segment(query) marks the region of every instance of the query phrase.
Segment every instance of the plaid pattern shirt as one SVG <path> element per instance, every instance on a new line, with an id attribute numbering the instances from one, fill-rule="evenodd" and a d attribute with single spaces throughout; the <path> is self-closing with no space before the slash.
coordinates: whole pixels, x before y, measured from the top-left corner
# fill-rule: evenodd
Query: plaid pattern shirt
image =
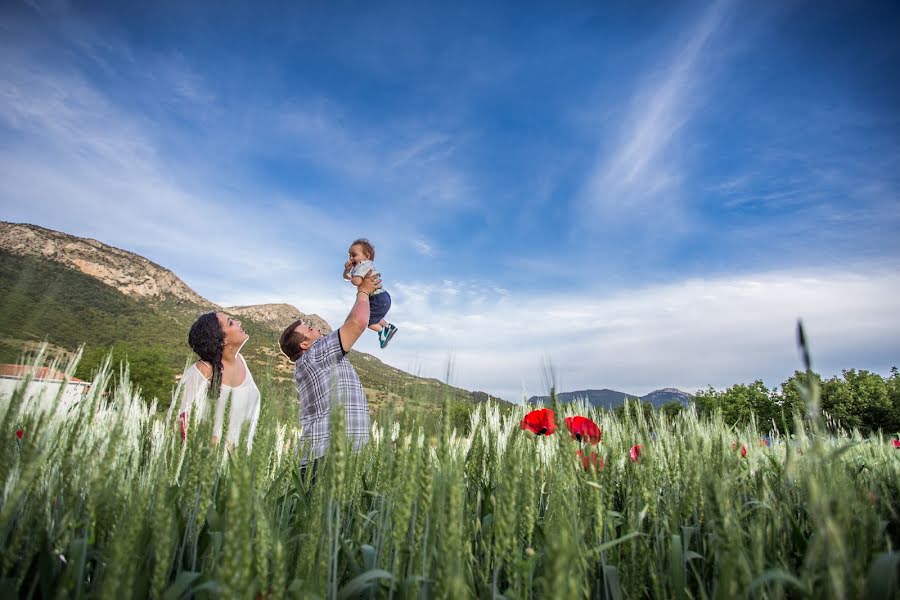
<path id="1" fill-rule="evenodd" d="M 333 404 L 343 404 L 345 411 L 345 427 L 347 436 L 352 441 L 354 449 L 358 449 L 369 441 L 370 419 L 367 400 L 356 372 L 343 352 L 338 329 L 330 334 L 317 340 L 295 363 L 294 380 L 300 406 L 301 439 L 304 447 L 304 456 L 301 464 L 305 464 L 307 456 L 318 458 L 325 455 L 330 441 L 331 429 L 330 417 Z"/>

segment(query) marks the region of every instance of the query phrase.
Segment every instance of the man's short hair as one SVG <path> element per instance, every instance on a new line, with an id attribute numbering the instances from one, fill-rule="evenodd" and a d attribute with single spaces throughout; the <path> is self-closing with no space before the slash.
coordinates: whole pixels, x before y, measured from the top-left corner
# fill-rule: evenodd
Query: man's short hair
<path id="1" fill-rule="evenodd" d="M 296 327 L 304 323 L 304 319 L 298 319 L 284 329 L 280 336 L 279 343 L 282 353 L 289 358 L 292 362 L 296 362 L 301 356 L 303 351 L 300 345 L 308 338 L 295 331 Z"/>

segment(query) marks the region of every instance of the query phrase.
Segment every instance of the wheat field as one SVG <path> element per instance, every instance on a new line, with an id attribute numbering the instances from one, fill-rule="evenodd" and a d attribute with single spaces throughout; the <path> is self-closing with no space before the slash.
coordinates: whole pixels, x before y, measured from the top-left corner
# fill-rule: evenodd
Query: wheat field
<path id="1" fill-rule="evenodd" d="M 784 436 L 772 423 L 733 429 L 717 418 L 701 419 L 689 408 L 673 419 L 629 409 L 621 417 L 574 404 L 555 406 L 558 421 L 575 414 L 591 417 L 602 430 L 602 441 L 595 446 L 572 439 L 564 428 L 547 437 L 520 428 L 526 406 L 504 413 L 492 404 L 478 406 L 464 430 L 453 429 L 447 416 L 432 423 L 380 414 L 373 422 L 370 444 L 361 452 L 350 452 L 338 417 L 329 453 L 313 483 L 301 475 L 297 423 L 279 423 L 265 400 L 280 391 L 258 376 L 264 404 L 251 452 L 210 445 L 211 424 L 193 422 L 185 444 L 170 419 L 131 388 L 125 371 L 111 390 L 112 365 L 103 366 L 80 404 L 42 411 L 29 407 L 20 390 L 0 406 L 0 586 L 8 593 L 31 598 L 508 598 L 896 598 L 900 535 L 900 455 L 886 439 L 830 431 L 820 417 L 799 421 L 794 436 Z M 814 403 L 816 389 L 803 389 Z"/>

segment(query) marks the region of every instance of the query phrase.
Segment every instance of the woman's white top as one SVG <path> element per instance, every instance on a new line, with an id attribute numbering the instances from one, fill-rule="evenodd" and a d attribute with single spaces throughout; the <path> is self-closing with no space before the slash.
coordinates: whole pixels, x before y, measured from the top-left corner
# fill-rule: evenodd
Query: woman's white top
<path id="1" fill-rule="evenodd" d="M 247 447 L 251 447 L 259 416 L 261 399 L 259 390 L 254 381 L 243 356 L 238 354 L 245 368 L 245 377 L 242 383 L 234 387 L 222 384 L 221 393 L 216 406 L 214 425 L 214 436 L 221 438 L 226 405 L 230 397 L 230 415 L 226 438 L 229 443 L 236 444 L 239 438 L 243 424 L 249 421 L 249 428 L 247 436 Z M 195 364 L 186 369 L 176 390 L 176 397 L 181 397 L 179 414 L 190 411 L 193 404 L 200 412 L 199 419 L 205 418 L 209 411 L 210 400 L 207 395 L 210 383 Z"/>

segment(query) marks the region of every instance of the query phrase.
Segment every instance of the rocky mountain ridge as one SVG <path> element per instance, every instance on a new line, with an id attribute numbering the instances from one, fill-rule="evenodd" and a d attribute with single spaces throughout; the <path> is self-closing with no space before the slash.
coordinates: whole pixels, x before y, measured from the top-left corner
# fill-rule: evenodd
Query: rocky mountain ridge
<path id="1" fill-rule="evenodd" d="M 79 237 L 33 225 L 0 222 L 0 247 L 14 254 L 44 258 L 77 270 L 117 289 L 125 295 L 143 298 L 162 298 L 166 295 L 198 305 L 216 306 L 192 290 L 170 271 L 137 254 L 105 244 L 93 239 Z"/>
<path id="2" fill-rule="evenodd" d="M 117 248 L 90 238 L 83 238 L 34 225 L 0 222 L 0 248 L 14 254 L 51 260 L 95 278 L 128 296 L 154 301 L 172 299 L 210 310 L 222 308 L 194 291 L 171 271 L 135 253 Z M 326 333 L 332 330 L 323 318 L 314 314 L 306 314 L 290 304 L 263 304 L 257 305 L 223 308 L 228 312 L 253 319 L 278 331 L 295 319 L 306 319 Z"/>

